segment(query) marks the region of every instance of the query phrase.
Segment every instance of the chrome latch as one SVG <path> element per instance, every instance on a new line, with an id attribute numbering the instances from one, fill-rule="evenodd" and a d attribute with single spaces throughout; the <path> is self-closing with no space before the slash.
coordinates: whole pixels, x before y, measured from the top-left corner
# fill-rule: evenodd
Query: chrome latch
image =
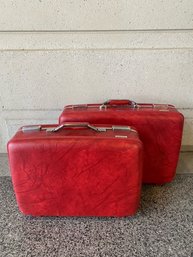
<path id="1" fill-rule="evenodd" d="M 33 125 L 35 126 L 25 126 L 21 128 L 21 129 L 23 133 L 36 131 L 40 131 L 41 130 L 41 126 Z"/>
<path id="2" fill-rule="evenodd" d="M 137 131 L 129 126 L 112 126 L 112 129 L 115 130 L 125 130 L 137 133 Z"/>

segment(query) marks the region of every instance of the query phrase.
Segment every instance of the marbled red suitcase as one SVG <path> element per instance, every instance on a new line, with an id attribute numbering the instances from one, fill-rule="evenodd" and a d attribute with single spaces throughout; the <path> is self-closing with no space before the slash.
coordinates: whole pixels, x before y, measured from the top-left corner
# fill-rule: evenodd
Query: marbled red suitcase
<path id="1" fill-rule="evenodd" d="M 27 215 L 40 216 L 125 216 L 136 214 L 139 203 L 141 186 L 142 144 L 138 137 L 136 131 L 127 127 L 117 127 L 107 126 L 100 129 L 87 124 L 82 124 L 72 123 L 56 129 L 56 125 L 29 126 L 21 128 L 9 142 L 8 147 L 9 160 L 12 179 L 18 205 L 21 212 Z"/>
<path id="2" fill-rule="evenodd" d="M 175 175 L 181 143 L 184 118 L 182 114 L 172 105 L 160 104 L 136 104 L 135 102 L 128 100 L 111 100 L 103 104 L 73 105 L 66 106 L 59 118 L 59 123 L 61 124 L 67 121 L 85 121 L 97 124 L 98 123 L 118 124 L 125 125 L 134 126 L 137 130 L 144 147 L 143 183 L 147 183 L 162 184 L 167 182 L 171 182 Z"/>

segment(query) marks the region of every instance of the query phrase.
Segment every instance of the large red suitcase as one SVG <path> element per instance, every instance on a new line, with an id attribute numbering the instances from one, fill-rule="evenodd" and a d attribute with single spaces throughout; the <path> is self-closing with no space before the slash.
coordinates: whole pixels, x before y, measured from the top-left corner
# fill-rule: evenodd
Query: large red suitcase
<path id="1" fill-rule="evenodd" d="M 87 121 L 95 124 L 100 123 L 117 124 L 133 126 L 138 130 L 140 138 L 144 145 L 144 158 L 143 181 L 145 183 L 149 183 L 162 184 L 171 181 L 175 175 L 176 168 L 178 160 L 181 143 L 183 124 L 184 119 L 182 114 L 178 112 L 174 106 L 163 104 L 136 104 L 135 102 L 128 100 L 110 100 L 103 104 L 73 105 L 66 106 L 59 118 L 59 123 L 61 124 L 67 121 Z"/>
<path id="2" fill-rule="evenodd" d="M 21 128 L 9 142 L 8 147 L 9 160 L 13 184 L 19 208 L 25 215 L 42 216 L 121 216 L 133 215 L 137 210 L 139 204 L 142 174 L 141 170 L 142 160 L 142 144 L 138 137 L 137 132 L 129 127 L 108 126 L 95 126 L 84 123 L 82 124 L 73 123 L 71 124 L 66 124 L 58 128 L 54 125 L 29 126 Z"/>

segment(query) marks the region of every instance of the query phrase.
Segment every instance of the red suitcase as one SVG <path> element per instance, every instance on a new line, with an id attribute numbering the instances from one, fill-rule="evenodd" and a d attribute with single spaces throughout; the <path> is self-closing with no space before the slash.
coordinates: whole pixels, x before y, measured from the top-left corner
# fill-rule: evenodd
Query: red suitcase
<path id="1" fill-rule="evenodd" d="M 110 100 L 103 104 L 73 105 L 66 106 L 59 119 L 60 124 L 67 121 L 87 121 L 95 124 L 99 123 L 112 124 L 116 124 L 133 126 L 138 130 L 140 138 L 144 146 L 144 156 L 143 183 L 149 183 L 162 184 L 170 181 L 174 178 L 180 150 L 184 118 L 182 114 L 177 111 L 174 106 L 162 104 L 136 104 L 135 102 L 128 100 Z"/>
<path id="2" fill-rule="evenodd" d="M 21 128 L 12 139 L 8 142 L 8 150 L 11 173 L 14 189 L 19 208 L 25 215 L 42 216 L 121 216 L 133 215 L 137 210 L 139 204 L 142 173 L 141 174 L 142 158 L 142 144 L 138 137 L 137 132 L 129 127 L 122 127 L 105 125 L 98 127 L 85 123 L 72 123 L 57 127 L 54 125 L 29 126 Z"/>

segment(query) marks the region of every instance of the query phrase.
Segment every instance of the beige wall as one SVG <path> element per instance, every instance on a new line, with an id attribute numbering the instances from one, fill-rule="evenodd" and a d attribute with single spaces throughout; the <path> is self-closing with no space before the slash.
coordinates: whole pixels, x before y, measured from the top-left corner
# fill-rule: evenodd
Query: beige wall
<path id="1" fill-rule="evenodd" d="M 164 102 L 174 104 L 186 115 L 183 145 L 193 145 L 193 2 L 189 0 L 148 0 L 142 1 L 138 0 L 100 1 L 71 0 L 67 1 L 58 0 L 54 1 L 37 0 L 29 1 L 22 0 L 14 1 L 1 1 L 0 8 L 0 105 L 0 152 L 6 152 L 6 142 L 19 126 L 27 124 L 56 122 L 59 114 L 64 105 L 70 103 L 101 102 L 109 98 L 129 98 L 137 101 Z"/>

